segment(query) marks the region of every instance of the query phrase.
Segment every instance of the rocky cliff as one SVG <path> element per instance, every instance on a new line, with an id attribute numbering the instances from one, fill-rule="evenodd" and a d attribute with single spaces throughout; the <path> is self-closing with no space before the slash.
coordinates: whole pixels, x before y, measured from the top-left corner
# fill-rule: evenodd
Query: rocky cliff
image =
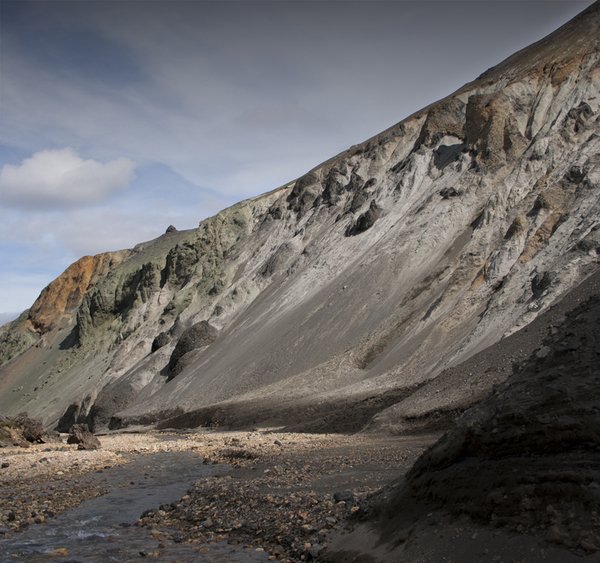
<path id="1" fill-rule="evenodd" d="M 541 336 L 524 340 L 524 346 L 513 346 L 509 337 L 522 331 L 598 268 L 600 208 L 599 39 L 600 7 L 597 3 L 549 37 L 512 56 L 471 83 L 362 144 L 353 147 L 279 189 L 229 208 L 190 231 L 172 231 L 127 253 L 76 297 L 82 300 L 58 328 L 47 320 L 56 314 L 33 308 L 33 319 L 49 330 L 43 339 L 0 367 L 0 412 L 27 410 L 52 424 L 84 419 L 93 425 L 161 422 L 163 426 L 268 424 L 311 430 L 377 428 L 398 432 L 439 425 L 490 393 L 492 386 L 510 375 L 505 366 L 534 350 Z M 61 311 L 70 298 L 52 298 L 52 311 Z M 494 363 L 480 359 L 485 350 L 494 350 Z M 18 333 L 11 324 L 2 338 L 12 340 Z"/>
<path id="2" fill-rule="evenodd" d="M 58 326 L 64 321 L 68 322 L 80 307 L 87 292 L 100 279 L 121 263 L 131 252 L 125 251 L 104 253 L 94 256 L 87 256 L 83 257 L 71 265 L 57 278 L 46 287 L 31 307 L 15 321 L 0 329 L 0 362 L 4 363 L 38 341 L 42 336 Z"/>

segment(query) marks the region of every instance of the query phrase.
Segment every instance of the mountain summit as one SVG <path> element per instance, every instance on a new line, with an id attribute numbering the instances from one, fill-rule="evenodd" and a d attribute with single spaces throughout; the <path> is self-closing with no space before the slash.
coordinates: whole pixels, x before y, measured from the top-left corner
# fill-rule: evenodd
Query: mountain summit
<path id="1" fill-rule="evenodd" d="M 94 427 L 157 423 L 163 426 L 221 425 L 231 427 L 265 425 L 315 431 L 378 428 L 395 432 L 436 427 L 486 395 L 509 375 L 511 363 L 526 358 L 542 341 L 544 329 L 568 295 L 599 268 L 600 236 L 600 66 L 600 3 L 596 3 L 557 31 L 482 74 L 479 78 L 369 140 L 346 151 L 278 189 L 225 210 L 189 231 L 168 230 L 163 236 L 129 250 L 80 259 L 45 289 L 30 310 L 0 331 L 0 413 L 28 412 L 59 428 L 85 421 Z"/>

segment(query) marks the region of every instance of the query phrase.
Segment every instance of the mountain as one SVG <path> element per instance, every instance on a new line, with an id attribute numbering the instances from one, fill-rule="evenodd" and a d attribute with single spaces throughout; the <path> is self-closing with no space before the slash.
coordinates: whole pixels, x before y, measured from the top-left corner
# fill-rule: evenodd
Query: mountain
<path id="1" fill-rule="evenodd" d="M 402 432 L 442 427 L 452 418 L 486 396 L 511 374 L 511 363 L 524 360 L 541 344 L 552 315 L 549 310 L 600 268 L 600 129 L 599 6 L 597 2 L 550 36 L 519 52 L 445 98 L 421 110 L 364 143 L 352 147 L 286 185 L 225 210 L 188 232 L 169 228 L 163 236 L 129 250 L 80 259 L 44 290 L 30 310 L 0 330 L 0 412 L 9 414 L 25 410 L 59 429 L 82 419 L 97 427 L 156 423 L 161 427 L 209 425 L 236 427 L 267 425 L 310 431 L 375 429 Z"/>
<path id="2" fill-rule="evenodd" d="M 18 317 L 20 313 L 9 312 L 5 312 L 7 313 L 0 313 L 0 326 L 7 323 L 12 321 Z"/>

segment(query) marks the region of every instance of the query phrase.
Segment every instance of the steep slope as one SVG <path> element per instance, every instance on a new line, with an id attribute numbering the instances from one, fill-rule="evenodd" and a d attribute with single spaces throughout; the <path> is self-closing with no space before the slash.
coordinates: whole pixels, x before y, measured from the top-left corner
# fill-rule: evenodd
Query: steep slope
<path id="1" fill-rule="evenodd" d="M 404 478 L 374 499 L 373 516 L 349 535 L 341 537 L 328 560 L 360 560 L 361 554 L 368 553 L 373 561 L 473 560 L 596 561 L 600 545 L 598 518 L 600 503 L 598 472 L 600 461 L 598 447 L 600 387 L 598 357 L 600 310 L 600 276 L 598 272 L 571 294 L 570 299 L 580 303 L 563 316 L 557 316 L 541 345 L 524 361 L 515 365 L 508 380 L 497 387 L 491 395 L 460 417 L 446 434 L 423 454 Z"/>
<path id="2" fill-rule="evenodd" d="M 555 327 L 544 343 L 492 396 L 466 413 L 449 432 L 416 463 L 407 478 L 414 494 L 442 503 L 447 507 L 496 524 L 542 531 L 551 541 L 590 551 L 600 551 L 597 514 L 600 507 L 599 485 L 597 481 L 600 459 L 598 448 L 600 389 L 600 368 L 598 364 L 600 309 L 600 293 L 597 282 L 595 294 L 567 315 L 566 319 Z"/>
<path id="3" fill-rule="evenodd" d="M 163 421 L 165 425 L 215 424 L 248 425 L 263 423 L 317 429 L 324 419 L 327 426 L 354 431 L 379 413 L 371 425 L 393 431 L 411 429 L 413 420 L 432 410 L 422 396 L 417 411 L 406 408 L 420 388 L 436 395 L 436 378 L 522 328 L 598 268 L 600 207 L 599 42 L 600 6 L 598 2 L 549 37 L 520 52 L 445 99 L 413 115 L 374 138 L 335 157 L 299 179 L 261 197 L 243 202 L 201 223 L 198 229 L 170 238 L 173 232 L 141 247 L 88 290 L 73 320 L 71 337 L 56 336 L 48 351 L 32 348 L 0 368 L 0 410 L 26 409 L 52 424 L 64 414 L 62 424 L 84 417 L 95 424 Z M 461 410 L 490 391 L 507 373 L 478 379 L 478 393 L 472 394 L 470 377 L 458 378 L 457 397 L 436 401 L 435 410 Z M 194 341 L 189 331 L 212 335 Z M 171 356 L 183 334 L 187 343 Z M 191 329 L 204 321 L 204 330 Z"/>

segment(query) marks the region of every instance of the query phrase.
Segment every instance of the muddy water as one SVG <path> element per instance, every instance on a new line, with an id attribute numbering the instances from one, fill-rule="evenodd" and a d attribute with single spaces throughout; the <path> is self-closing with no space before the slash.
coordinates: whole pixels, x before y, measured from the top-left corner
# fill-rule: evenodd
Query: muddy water
<path id="1" fill-rule="evenodd" d="M 25 561 L 101 562 L 112 561 L 122 562 L 148 560 L 170 561 L 242 562 L 267 560 L 266 554 L 224 544 L 197 546 L 172 542 L 159 546 L 159 541 L 151 537 L 147 529 L 132 525 L 145 510 L 175 501 L 183 495 L 193 482 L 203 477 L 224 473 L 228 468 L 211 465 L 203 465 L 199 457 L 190 452 L 169 452 L 139 457 L 127 464 L 106 470 L 93 476 L 110 491 L 107 495 L 83 502 L 79 507 L 63 513 L 43 524 L 34 525 L 13 538 L 0 542 L 0 562 Z"/>

